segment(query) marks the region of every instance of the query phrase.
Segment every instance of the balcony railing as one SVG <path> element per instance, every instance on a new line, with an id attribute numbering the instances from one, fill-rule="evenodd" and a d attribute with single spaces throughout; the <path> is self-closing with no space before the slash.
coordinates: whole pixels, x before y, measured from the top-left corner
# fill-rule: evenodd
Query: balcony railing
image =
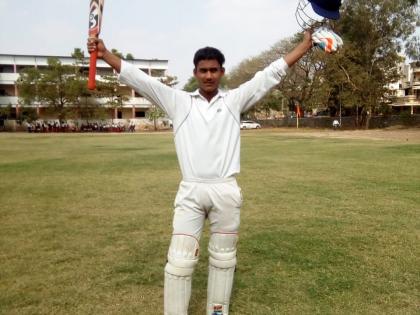
<path id="1" fill-rule="evenodd" d="M 14 85 L 18 79 L 19 77 L 19 73 L 0 73 L 0 84 Z M 106 74 L 105 73 L 101 73 L 98 71 L 99 72 L 96 76 L 96 80 L 100 80 L 99 81 L 103 80 L 102 75 L 112 75 L 112 73 Z M 159 80 L 163 80 L 165 79 L 164 75 L 163 77 L 154 77 L 155 79 Z"/>
<path id="2" fill-rule="evenodd" d="M 420 81 L 413 81 L 412 88 L 415 90 L 419 90 L 420 88 Z"/>
<path id="3" fill-rule="evenodd" d="M 146 99 L 142 97 L 136 97 L 132 98 L 129 98 L 129 100 L 124 102 L 123 108 L 124 107 L 131 108 L 134 106 L 136 107 L 147 108 L 151 106 L 151 103 Z M 0 106 L 6 106 L 10 104 L 14 106 L 18 104 L 18 97 L 14 96 L 0 96 Z M 104 105 L 108 102 L 108 99 L 104 98 L 98 98 L 94 100 L 99 104 Z M 34 106 L 38 106 L 35 103 Z"/>
<path id="4" fill-rule="evenodd" d="M 411 84 L 410 82 L 404 81 L 406 82 L 402 82 L 402 89 L 405 89 L 410 88 Z"/>
<path id="5" fill-rule="evenodd" d="M 413 73 L 417 73 L 420 72 L 420 67 L 416 66 L 412 68 L 413 72 Z"/>
<path id="6" fill-rule="evenodd" d="M 3 106 L 6 105 L 6 106 L 10 104 L 13 105 L 19 104 L 18 103 L 18 97 L 14 96 L 0 96 L 0 106 L 3 105 Z"/>
<path id="7" fill-rule="evenodd" d="M 151 104 L 148 100 L 142 97 L 133 97 L 135 98 L 130 98 L 126 103 L 125 101 L 125 105 L 132 106 L 144 106 L 149 107 Z"/>
<path id="8" fill-rule="evenodd" d="M 420 106 L 420 98 L 417 98 L 416 95 L 409 95 L 407 96 L 394 98 L 394 100 L 392 104 L 394 106 Z"/>
<path id="9" fill-rule="evenodd" d="M 7 84 L 14 85 L 19 76 L 19 74 L 15 73 L 0 73 L 0 84 Z"/>
<path id="10" fill-rule="evenodd" d="M 135 98 L 130 97 L 127 101 L 124 102 L 123 107 L 130 107 L 134 106 L 139 107 L 150 107 L 151 103 L 146 99 L 142 97 L 133 97 Z M 99 104 L 104 105 L 109 101 L 109 99 L 105 98 L 98 98 L 94 100 Z"/>

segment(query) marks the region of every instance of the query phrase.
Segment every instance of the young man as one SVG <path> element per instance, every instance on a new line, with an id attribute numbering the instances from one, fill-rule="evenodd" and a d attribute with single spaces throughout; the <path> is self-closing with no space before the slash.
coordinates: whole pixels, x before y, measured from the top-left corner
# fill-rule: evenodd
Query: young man
<path id="1" fill-rule="evenodd" d="M 175 146 L 183 178 L 179 186 L 174 205 L 173 231 L 165 269 L 164 298 L 164 315 L 187 315 L 191 291 L 191 279 L 194 268 L 198 261 L 199 241 L 206 217 L 210 220 L 209 263 L 207 308 L 207 315 L 228 315 L 229 305 L 236 262 L 236 252 L 242 196 L 235 177 L 240 171 L 240 114 L 248 110 L 268 92 L 282 80 L 288 68 L 297 62 L 312 46 L 311 34 L 306 31 L 303 41 L 284 57 L 274 62 L 265 69 L 257 73 L 254 78 L 234 90 L 228 91 L 219 91 L 219 83 L 225 72 L 223 65 L 225 60 L 223 54 L 217 49 L 208 47 L 198 50 L 194 57 L 194 74 L 199 84 L 199 90 L 189 93 L 171 88 L 144 73 L 127 62 L 121 60 L 106 49 L 101 39 L 90 39 L 88 43 L 89 52 L 98 50 L 98 56 L 114 68 L 119 74 L 119 81 L 128 85 L 163 109 L 173 122 Z"/>

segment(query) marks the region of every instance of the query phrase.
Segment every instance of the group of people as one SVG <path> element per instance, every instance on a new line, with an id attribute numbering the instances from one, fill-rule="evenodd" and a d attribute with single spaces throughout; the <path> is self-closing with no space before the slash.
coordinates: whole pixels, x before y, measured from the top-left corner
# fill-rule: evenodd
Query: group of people
<path id="1" fill-rule="evenodd" d="M 122 123 L 121 122 L 115 123 L 100 123 L 96 122 L 90 123 L 91 122 L 87 123 L 83 123 L 80 128 L 81 133 L 82 132 L 125 132 L 126 130 L 126 126 Z"/>
<path id="2" fill-rule="evenodd" d="M 87 122 L 80 125 L 76 124 L 69 124 L 68 122 L 55 120 L 56 121 L 46 121 L 38 120 L 30 123 L 26 123 L 26 128 L 27 132 L 32 133 L 53 133 L 58 132 L 62 133 L 69 132 L 126 132 L 124 131 L 135 132 L 135 124 L 131 123 L 127 128 L 122 122 L 115 123 Z"/>
<path id="3" fill-rule="evenodd" d="M 73 130 L 74 126 L 68 126 L 70 125 L 66 122 L 53 121 L 53 122 L 49 121 L 45 122 L 46 121 L 33 121 L 35 122 L 27 123 L 26 127 L 28 132 L 31 133 L 37 133 L 58 132 L 64 132 L 75 131 L 77 130 Z"/>

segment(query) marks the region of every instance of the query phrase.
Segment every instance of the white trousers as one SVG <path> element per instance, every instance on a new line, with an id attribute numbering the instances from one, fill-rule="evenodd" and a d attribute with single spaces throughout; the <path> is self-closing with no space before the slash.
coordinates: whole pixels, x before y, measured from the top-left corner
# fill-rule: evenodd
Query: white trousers
<path id="1" fill-rule="evenodd" d="M 181 181 L 177 195 L 174 203 L 173 234 L 184 234 L 193 236 L 199 241 L 206 217 L 209 219 L 211 233 L 237 233 L 240 225 L 240 208 L 242 204 L 242 193 L 234 177 L 208 181 Z"/>
<path id="2" fill-rule="evenodd" d="M 191 292 L 191 278 L 195 265 L 198 261 L 198 245 L 206 218 L 209 218 L 211 235 L 209 246 L 209 276 L 207 306 L 207 314 L 225 315 L 229 314 L 229 303 L 233 280 L 233 275 L 236 262 L 236 247 L 237 237 L 240 221 L 240 208 L 242 204 L 242 193 L 234 177 L 230 178 L 211 181 L 181 181 L 174 205 L 173 234 L 168 254 L 168 262 L 165 268 L 165 315 L 187 315 L 188 306 Z"/>

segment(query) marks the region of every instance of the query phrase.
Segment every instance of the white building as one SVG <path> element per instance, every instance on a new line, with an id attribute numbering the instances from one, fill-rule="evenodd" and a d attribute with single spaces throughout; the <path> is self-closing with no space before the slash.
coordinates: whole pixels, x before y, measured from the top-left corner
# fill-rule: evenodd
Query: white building
<path id="1" fill-rule="evenodd" d="M 389 86 L 392 92 L 392 102 L 391 106 L 395 109 L 409 109 L 412 115 L 420 112 L 420 62 L 414 62 L 410 64 L 401 64 L 399 67 L 399 71 L 401 74 L 401 78 L 398 82 L 390 84 Z"/>
<path id="2" fill-rule="evenodd" d="M 58 58 L 63 65 L 74 65 L 76 61 L 73 57 L 61 56 L 20 55 L 0 54 L 0 107 L 11 105 L 15 110 L 17 117 L 20 109 L 19 102 L 19 91 L 16 83 L 22 70 L 29 67 L 35 67 L 39 69 L 48 67 L 47 59 L 53 57 Z M 125 102 L 122 108 L 114 109 L 110 109 L 109 118 L 116 119 L 130 120 L 135 119 L 140 120 L 145 120 L 146 112 L 152 105 L 151 103 L 126 85 L 122 87 L 124 95 L 128 96 L 129 100 Z M 168 67 L 168 60 L 148 59 L 136 59 L 128 61 L 143 71 L 154 77 L 161 78 L 165 77 Z M 112 68 L 102 60 L 97 60 L 97 79 L 100 79 L 101 75 L 109 75 L 114 73 Z M 53 119 L 56 117 L 49 117 L 42 104 L 35 105 L 39 119 Z M 86 57 L 86 64 L 89 65 L 89 59 Z"/>

